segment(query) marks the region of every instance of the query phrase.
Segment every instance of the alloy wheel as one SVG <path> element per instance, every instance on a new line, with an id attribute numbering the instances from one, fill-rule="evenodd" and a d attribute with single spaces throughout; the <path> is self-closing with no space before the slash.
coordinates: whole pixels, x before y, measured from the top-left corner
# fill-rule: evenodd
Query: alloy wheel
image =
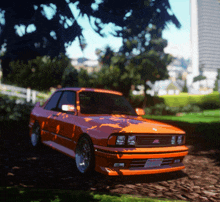
<path id="1" fill-rule="evenodd" d="M 80 139 L 77 145 L 76 152 L 76 158 L 75 156 L 76 165 L 78 169 L 81 173 L 85 173 L 90 169 L 92 160 L 92 151 L 90 143 L 88 139 L 84 137 Z"/>

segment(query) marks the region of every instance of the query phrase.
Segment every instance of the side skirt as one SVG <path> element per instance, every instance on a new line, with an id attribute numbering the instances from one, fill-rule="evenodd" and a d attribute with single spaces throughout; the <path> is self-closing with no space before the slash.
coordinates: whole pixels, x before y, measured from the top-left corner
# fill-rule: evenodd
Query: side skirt
<path id="1" fill-rule="evenodd" d="M 74 151 L 59 144 L 52 141 L 43 141 L 43 145 L 44 144 L 63 153 L 67 155 L 72 158 L 75 158 L 75 153 Z"/>

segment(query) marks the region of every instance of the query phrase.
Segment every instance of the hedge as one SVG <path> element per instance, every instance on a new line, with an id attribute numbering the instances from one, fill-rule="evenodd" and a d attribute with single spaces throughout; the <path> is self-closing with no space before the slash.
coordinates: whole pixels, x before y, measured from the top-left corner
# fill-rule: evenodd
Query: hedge
<path id="1" fill-rule="evenodd" d="M 220 107 L 220 94 L 217 92 L 213 92 L 213 93 L 206 95 L 187 95 L 189 94 L 171 95 L 161 96 L 159 97 L 164 99 L 164 104 L 171 107 L 181 107 L 185 106 L 189 104 L 194 104 L 198 105 L 202 108 L 207 109 L 211 109 L 209 108 L 206 107 L 212 107 L 211 105 L 213 105 L 215 109 L 216 108 Z M 212 109 L 214 108 L 210 108 Z"/>

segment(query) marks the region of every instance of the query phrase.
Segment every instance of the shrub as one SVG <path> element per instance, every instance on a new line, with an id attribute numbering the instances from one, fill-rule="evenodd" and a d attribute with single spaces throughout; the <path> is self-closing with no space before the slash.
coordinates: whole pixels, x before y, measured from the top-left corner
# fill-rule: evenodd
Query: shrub
<path id="1" fill-rule="evenodd" d="M 205 102 L 199 105 L 201 109 L 202 108 L 203 110 L 212 109 L 219 109 L 220 107 L 220 103 L 217 103 L 213 101 L 211 102 L 212 101 L 208 102 Z"/>
<path id="2" fill-rule="evenodd" d="M 54 87 L 60 84 L 61 84 L 63 72 L 68 65 L 70 65 L 70 61 L 69 60 L 65 55 L 62 54 L 58 57 L 56 57 L 52 59 L 51 58 L 46 56 L 42 57 L 37 57 L 36 59 L 30 60 L 26 63 L 25 63 L 21 61 L 16 61 L 10 62 L 9 66 L 12 70 L 12 72 L 7 76 L 6 80 L 8 84 L 17 85 L 21 87 L 26 87 L 24 88 L 30 87 L 37 90 L 43 91 L 47 90 L 52 86 Z"/>
<path id="3" fill-rule="evenodd" d="M 187 112 L 185 113 L 194 112 L 201 112 L 202 110 L 198 105 L 192 104 L 188 104 L 190 105 L 187 105 L 183 107 L 179 110 L 181 110 L 181 112 Z"/>
<path id="4" fill-rule="evenodd" d="M 129 101 L 133 108 L 142 108 L 143 105 L 144 97 L 143 95 L 132 95 L 131 97 L 130 95 Z"/>
<path id="5" fill-rule="evenodd" d="M 149 108 L 145 108 L 145 110 L 146 114 L 159 115 L 174 115 L 180 112 L 188 113 L 191 112 L 198 112 L 202 111 L 200 107 L 197 105 L 189 105 L 182 107 L 174 107 L 166 106 L 166 105 L 162 103 L 160 104 L 156 104 L 156 105 Z"/>
<path id="6" fill-rule="evenodd" d="M 0 95 L 0 121 L 10 121 L 8 120 L 17 121 L 24 121 L 28 123 L 31 111 L 34 106 L 32 103 L 28 103 L 24 100 L 20 101 L 15 99 L 11 97 L 4 95 Z"/>
<path id="7" fill-rule="evenodd" d="M 152 109 L 150 107 L 146 107 L 148 108 L 145 108 L 145 114 L 150 115 L 152 113 Z"/>
<path id="8" fill-rule="evenodd" d="M 206 95 L 190 95 L 186 94 L 176 95 L 172 95 L 162 96 L 163 99 L 164 97 L 164 102 L 167 106 L 174 107 L 182 107 L 186 106 L 190 104 L 199 105 L 201 108 L 206 109 L 213 109 L 219 106 L 220 106 L 220 96 L 218 92 L 213 92 L 213 93 Z M 207 104 L 207 103 L 211 103 L 212 104 Z"/>
<path id="9" fill-rule="evenodd" d="M 130 95 L 129 100 L 129 101 L 131 104 L 133 108 L 137 108 L 137 107 L 141 108 L 143 107 L 144 95 Z M 146 106 L 148 107 L 155 106 L 153 105 L 164 103 L 164 99 L 160 97 L 155 96 L 155 97 L 150 96 L 152 95 L 147 95 L 147 101 Z"/>

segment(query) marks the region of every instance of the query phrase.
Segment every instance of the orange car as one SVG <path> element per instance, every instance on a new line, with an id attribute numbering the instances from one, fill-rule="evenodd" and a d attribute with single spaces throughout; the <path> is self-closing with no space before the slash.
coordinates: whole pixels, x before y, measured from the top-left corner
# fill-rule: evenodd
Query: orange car
<path id="1" fill-rule="evenodd" d="M 31 113 L 29 126 L 30 130 L 30 138 L 32 146 L 38 148 L 42 143 L 67 155 L 75 159 L 76 167 L 80 173 L 87 174 L 94 170 L 101 173 L 109 175 L 132 175 L 161 173 L 177 171 L 185 168 L 182 162 L 184 157 L 188 154 L 188 149 L 185 145 L 185 132 L 175 127 L 162 123 L 142 118 L 141 115 L 145 115 L 142 109 L 134 110 L 126 99 L 119 92 L 108 90 L 84 88 L 64 88 L 56 91 L 42 107 L 38 101 Z"/>

